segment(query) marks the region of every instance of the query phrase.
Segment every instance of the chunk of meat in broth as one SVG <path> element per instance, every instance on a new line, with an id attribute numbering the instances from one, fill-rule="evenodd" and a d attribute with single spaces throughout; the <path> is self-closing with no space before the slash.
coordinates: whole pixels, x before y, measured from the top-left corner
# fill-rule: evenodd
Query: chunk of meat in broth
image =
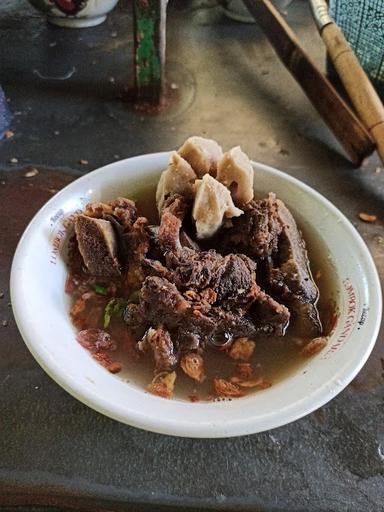
<path id="1" fill-rule="evenodd" d="M 156 374 L 162 371 L 168 371 L 173 369 L 177 362 L 177 358 L 175 354 L 175 348 L 169 332 L 162 327 L 158 327 L 157 329 L 149 328 L 143 339 L 139 344 L 139 349 L 145 351 L 149 346 L 152 351 L 155 364 L 155 374 Z"/>
<path id="2" fill-rule="evenodd" d="M 304 240 L 291 213 L 282 201 L 277 199 L 276 202 L 279 219 L 282 226 L 282 232 L 279 238 L 278 251 L 278 257 L 268 259 L 267 283 L 270 293 L 280 302 L 286 305 L 292 313 L 294 320 L 294 326 L 297 334 L 312 338 L 322 333 L 322 327 L 318 310 L 316 306 L 319 296 L 319 291 L 313 279 Z"/>
<path id="3" fill-rule="evenodd" d="M 225 252 L 234 250 L 241 251 L 257 261 L 262 284 L 277 303 L 282 304 L 292 313 L 293 323 L 298 335 L 302 335 L 310 338 L 320 334 L 322 329 L 318 311 L 316 306 L 318 299 L 318 289 L 313 279 L 304 240 L 291 213 L 282 201 L 276 199 L 275 194 L 269 194 L 266 199 L 251 201 L 244 209 L 244 215 L 238 218 L 232 219 L 233 226 L 229 228 L 222 228 L 212 242 Z M 270 309 L 271 302 L 269 297 L 254 308 L 254 315 L 259 318 L 264 317 Z M 277 316 L 285 315 L 285 310 L 279 307 L 275 308 Z M 265 304 L 269 305 L 266 311 Z"/>
<path id="4" fill-rule="evenodd" d="M 147 358 L 140 353 L 147 351 L 153 361 L 154 378 L 147 388 L 150 393 L 172 399 L 176 380 L 176 371 L 185 373 L 182 386 L 190 386 L 195 398 L 198 386 L 208 379 L 215 395 L 220 398 L 239 398 L 253 389 L 264 389 L 272 383 L 264 376 L 264 348 L 269 342 L 284 343 L 274 338 L 284 336 L 291 319 L 300 337 L 303 328 L 313 341 L 302 348 L 302 355 L 314 354 L 324 346 L 317 308 L 318 291 L 311 275 L 304 241 L 289 210 L 272 193 L 263 199 L 253 199 L 253 167 L 247 156 L 238 146 L 225 153 L 215 141 L 192 136 L 171 157 L 167 168 L 162 174 L 156 191 L 156 203 L 160 219 L 159 226 L 150 225 L 145 217 L 139 216 L 134 202 L 121 197 L 107 203 L 91 203 L 77 219 L 76 241 L 70 248 L 71 273 L 65 287 L 74 299 L 71 311 L 72 322 L 80 329 L 80 341 L 96 360 L 112 373 L 119 371 L 121 364 L 113 359 L 115 340 L 120 341 L 119 348 L 131 359 L 139 358 L 147 365 Z M 224 356 L 223 375 L 218 371 L 212 381 L 211 361 L 205 361 L 213 351 Z M 103 322 L 103 312 L 113 299 L 120 307 L 110 308 L 109 324 Z M 102 341 L 93 344 L 92 336 Z"/>
<path id="5" fill-rule="evenodd" d="M 145 273 L 142 266 L 142 263 L 146 256 L 150 248 L 151 236 L 148 225 L 148 220 L 144 217 L 138 217 L 137 219 L 128 231 L 122 235 L 122 240 L 125 248 L 125 252 L 127 260 L 127 270 L 125 280 L 125 288 L 128 290 L 135 290 L 139 289 L 145 277 Z"/>
<path id="6" fill-rule="evenodd" d="M 112 226 L 110 222 L 105 220 L 88 217 L 85 215 L 78 215 L 75 221 L 75 229 L 79 250 L 82 256 L 86 267 L 91 275 L 100 276 L 120 276 L 120 263 L 117 257 L 117 243 L 115 234 Z"/>
<path id="7" fill-rule="evenodd" d="M 188 209 L 188 202 L 181 196 L 176 195 L 169 198 L 165 203 L 161 218 L 160 226 L 158 232 L 158 239 L 159 245 L 164 254 L 168 251 L 174 252 L 181 249 L 180 234 L 182 223 Z"/>
<path id="8" fill-rule="evenodd" d="M 107 203 L 97 202 L 88 204 L 83 212 L 85 216 L 97 218 L 105 218 L 105 216 L 114 216 L 124 229 L 125 230 L 129 229 L 135 221 L 137 217 L 137 210 L 135 204 L 132 200 L 120 197 Z"/>
<path id="9" fill-rule="evenodd" d="M 212 244 L 218 247 L 225 252 L 240 252 L 245 254 L 252 258 L 259 259 L 263 259 L 276 253 L 278 248 L 279 237 L 282 231 L 282 227 L 278 215 L 277 207 L 274 194 L 269 194 L 266 199 L 252 201 L 243 207 L 244 215 L 237 218 L 232 219 L 232 226 L 228 228 L 224 226 L 219 232 L 217 236 L 212 240 Z"/>

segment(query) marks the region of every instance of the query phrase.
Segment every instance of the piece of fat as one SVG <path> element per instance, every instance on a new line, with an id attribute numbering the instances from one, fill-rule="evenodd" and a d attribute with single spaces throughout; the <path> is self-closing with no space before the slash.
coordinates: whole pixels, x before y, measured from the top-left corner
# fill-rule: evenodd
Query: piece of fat
<path id="1" fill-rule="evenodd" d="M 216 176 L 218 162 L 223 156 L 223 152 L 221 146 L 214 140 L 196 136 L 190 136 L 180 148 L 178 152 L 184 159 L 188 161 L 199 178 L 203 177 L 205 174 L 209 173 Z"/>
<path id="2" fill-rule="evenodd" d="M 162 173 L 157 187 L 156 196 L 156 202 L 159 213 L 161 212 L 165 199 L 172 194 L 179 194 L 188 197 L 192 197 L 193 193 L 193 184 L 197 177 L 189 163 L 181 157 L 175 150 L 171 155 L 169 164 L 166 170 Z"/>
<path id="3" fill-rule="evenodd" d="M 195 220 L 197 236 L 199 239 L 208 238 L 214 235 L 221 226 L 223 222 L 223 218 L 239 217 L 244 212 L 235 206 L 229 191 L 224 185 L 208 174 L 205 174 L 201 180 L 196 180 L 194 187 L 195 189 L 195 196 L 192 213 L 193 219 Z"/>
<path id="4" fill-rule="evenodd" d="M 254 198 L 254 171 L 251 163 L 247 155 L 241 150 L 240 146 L 236 146 L 224 154 L 223 157 L 218 164 L 217 179 L 231 190 L 235 205 L 241 206 L 246 204 Z"/>

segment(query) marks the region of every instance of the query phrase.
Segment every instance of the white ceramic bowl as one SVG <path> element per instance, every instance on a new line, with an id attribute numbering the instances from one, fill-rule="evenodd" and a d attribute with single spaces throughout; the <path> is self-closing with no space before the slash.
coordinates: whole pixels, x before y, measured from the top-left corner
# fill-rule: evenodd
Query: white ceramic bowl
<path id="1" fill-rule="evenodd" d="M 67 233 L 64 219 L 90 201 L 108 200 L 120 195 L 132 196 L 142 183 L 155 184 L 169 157 L 167 152 L 136 157 L 108 165 L 73 182 L 52 198 L 36 215 L 21 238 L 13 262 L 11 277 L 11 291 L 14 314 L 21 333 L 30 351 L 45 371 L 60 385 L 76 398 L 103 414 L 130 425 L 166 434 L 193 437 L 229 437 L 259 432 L 286 424 L 309 413 L 332 399 L 354 378 L 366 361 L 375 343 L 381 317 L 381 291 L 376 269 L 367 247 L 351 224 L 336 207 L 314 190 L 290 176 L 267 166 L 255 163 L 255 188 L 260 193 L 273 191 L 292 208 L 300 226 L 309 228 L 315 236 L 324 240 L 329 252 L 329 259 L 337 268 L 339 320 L 327 347 L 315 356 L 307 360 L 299 370 L 266 390 L 229 402 L 192 403 L 175 400 L 165 400 L 148 393 L 141 387 L 109 373 L 94 360 L 75 340 L 75 332 L 68 315 L 69 302 L 64 292 L 66 269 L 62 256 Z"/>
<path id="2" fill-rule="evenodd" d="M 48 21 L 52 24 L 67 28 L 81 28 L 92 27 L 100 24 L 105 21 L 107 15 L 116 5 L 119 0 L 78 0 L 70 2 L 66 0 L 28 0 L 35 8 L 46 14 Z"/>

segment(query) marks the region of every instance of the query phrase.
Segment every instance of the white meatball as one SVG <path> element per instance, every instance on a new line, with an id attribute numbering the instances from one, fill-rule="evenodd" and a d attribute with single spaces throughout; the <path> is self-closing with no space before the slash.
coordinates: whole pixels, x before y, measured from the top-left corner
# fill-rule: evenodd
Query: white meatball
<path id="1" fill-rule="evenodd" d="M 166 197 L 175 193 L 192 198 L 193 192 L 193 184 L 196 178 L 196 175 L 189 163 L 181 157 L 175 150 L 171 155 L 169 166 L 162 174 L 157 187 L 156 196 L 156 202 L 159 213 L 161 211 Z"/>
<path id="2" fill-rule="evenodd" d="M 254 191 L 253 187 L 254 183 L 254 171 L 251 163 L 247 155 L 241 150 L 240 146 L 237 146 L 226 152 L 218 164 L 217 179 L 232 191 L 232 196 L 235 203 L 240 206 L 246 204 L 254 198 Z"/>
<path id="3" fill-rule="evenodd" d="M 178 151 L 179 154 L 186 160 L 187 160 L 192 167 L 199 178 L 201 178 L 204 174 L 209 173 L 216 176 L 218 162 L 223 156 L 223 152 L 221 147 L 216 141 L 198 136 L 190 136 L 184 143 Z"/>
<path id="4" fill-rule="evenodd" d="M 192 213 L 193 218 L 196 224 L 197 237 L 201 239 L 210 237 L 215 234 L 222 224 L 224 218 L 238 217 L 244 212 L 235 206 L 228 189 L 207 173 L 201 180 L 196 180 L 195 185 L 195 196 Z"/>

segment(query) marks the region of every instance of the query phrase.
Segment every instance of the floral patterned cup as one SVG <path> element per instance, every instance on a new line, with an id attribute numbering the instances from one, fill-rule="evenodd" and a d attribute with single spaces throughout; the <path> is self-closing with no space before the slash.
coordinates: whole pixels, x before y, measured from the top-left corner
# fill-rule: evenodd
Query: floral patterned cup
<path id="1" fill-rule="evenodd" d="M 106 15 L 114 8 L 119 0 L 29 0 L 32 6 L 46 14 L 49 22 L 56 25 L 64 27 L 77 28 L 91 27 L 100 24 L 106 19 Z"/>

